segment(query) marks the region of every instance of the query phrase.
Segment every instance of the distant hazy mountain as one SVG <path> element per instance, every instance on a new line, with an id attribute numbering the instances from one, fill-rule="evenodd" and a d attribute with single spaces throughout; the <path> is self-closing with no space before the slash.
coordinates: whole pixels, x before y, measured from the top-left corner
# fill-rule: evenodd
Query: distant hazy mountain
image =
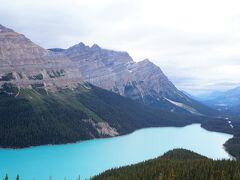
<path id="1" fill-rule="evenodd" d="M 66 56 L 76 63 L 80 70 L 84 80 L 104 89 L 108 90 L 149 105 L 173 112 L 180 112 L 196 114 L 209 114 L 213 113 L 213 110 L 190 98 L 176 88 L 173 84 L 166 76 L 159 67 L 147 59 L 139 62 L 134 62 L 127 52 L 116 51 L 104 49 L 95 44 L 92 47 L 86 46 L 82 42 L 67 49 L 54 48 L 56 49 L 49 49 L 59 55 L 64 55 Z"/>
<path id="2" fill-rule="evenodd" d="M 198 99 L 200 100 L 204 103 L 209 106 L 217 109 L 220 111 L 228 113 L 239 113 L 240 111 L 240 87 L 236 87 L 236 88 L 229 90 L 225 92 L 214 92 L 211 94 L 203 98 Z"/>
<path id="3" fill-rule="evenodd" d="M 209 94 L 206 94 L 195 96 L 195 98 L 201 101 L 211 100 L 221 96 L 224 95 L 224 92 L 220 91 L 214 91 Z"/>

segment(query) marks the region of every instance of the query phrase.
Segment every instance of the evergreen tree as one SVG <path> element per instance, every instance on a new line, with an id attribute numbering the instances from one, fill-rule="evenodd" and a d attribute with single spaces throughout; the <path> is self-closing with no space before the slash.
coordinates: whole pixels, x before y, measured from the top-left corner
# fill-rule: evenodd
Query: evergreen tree
<path id="1" fill-rule="evenodd" d="M 156 180 L 218 180 L 240 180 L 240 161 L 230 160 L 212 160 L 205 157 L 189 151 L 181 149 L 176 149 L 167 153 L 160 157 L 134 165 L 123 167 L 116 169 L 109 170 L 93 178 L 95 180 L 143 180 L 149 180 L 147 179 Z"/>

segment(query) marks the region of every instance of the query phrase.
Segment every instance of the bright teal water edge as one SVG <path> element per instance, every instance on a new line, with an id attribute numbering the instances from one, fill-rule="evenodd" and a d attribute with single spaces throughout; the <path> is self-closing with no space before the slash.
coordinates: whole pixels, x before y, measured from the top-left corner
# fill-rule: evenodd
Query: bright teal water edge
<path id="1" fill-rule="evenodd" d="M 135 163 L 162 155 L 165 152 L 174 148 L 185 148 L 199 153 L 208 157 L 216 159 L 221 158 L 229 158 L 228 154 L 224 151 L 222 144 L 228 139 L 232 137 L 231 135 L 220 133 L 206 131 L 197 124 L 179 128 L 170 127 L 164 128 L 149 128 L 140 130 L 128 135 L 118 137 L 103 139 L 91 140 L 74 144 L 50 146 L 43 146 L 18 150 L 0 150 L 0 180 L 7 172 L 11 180 L 19 173 L 21 180 L 48 180 L 50 175 L 52 176 L 52 180 L 63 180 L 66 175 L 67 180 L 75 180 L 78 175 L 80 175 L 82 179 L 88 178 L 110 168 Z"/>

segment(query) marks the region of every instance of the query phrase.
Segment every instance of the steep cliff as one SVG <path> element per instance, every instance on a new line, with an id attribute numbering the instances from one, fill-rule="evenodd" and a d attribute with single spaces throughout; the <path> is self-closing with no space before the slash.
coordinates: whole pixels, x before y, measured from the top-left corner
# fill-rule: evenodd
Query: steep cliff
<path id="1" fill-rule="evenodd" d="M 139 62 L 134 62 L 127 52 L 116 51 L 104 49 L 95 44 L 92 47 L 86 46 L 82 42 L 67 49 L 49 49 L 56 54 L 66 56 L 76 63 L 82 73 L 83 79 L 97 86 L 114 92 L 132 99 L 155 107 L 173 112 L 178 112 L 195 114 L 199 115 L 206 114 L 214 114 L 213 110 L 192 99 L 177 89 L 174 85 L 166 76 L 159 67 L 147 59 Z"/>

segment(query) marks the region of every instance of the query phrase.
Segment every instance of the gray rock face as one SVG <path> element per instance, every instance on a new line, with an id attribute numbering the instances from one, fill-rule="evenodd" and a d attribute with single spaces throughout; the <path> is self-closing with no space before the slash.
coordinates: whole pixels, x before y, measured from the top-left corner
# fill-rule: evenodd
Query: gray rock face
<path id="1" fill-rule="evenodd" d="M 130 71 L 128 71 L 127 66 L 132 63 L 134 63 L 131 57 L 125 52 L 119 52 L 102 49 L 97 45 L 93 45 L 92 47 L 86 46 L 82 43 L 74 46 L 60 53 L 65 55 L 78 65 L 79 68 L 84 79 L 85 80 L 97 86 L 104 88 L 108 90 L 117 91 L 122 95 L 124 90 L 122 85 L 127 83 L 129 78 L 131 75 Z"/>
<path id="2" fill-rule="evenodd" d="M 124 87 L 132 85 L 137 87 L 142 95 L 145 95 L 147 90 L 153 90 L 159 94 L 166 95 L 172 93 L 173 90 L 175 94 L 178 90 L 174 86 L 167 78 L 163 73 L 159 67 L 155 65 L 147 59 L 137 63 L 131 58 L 127 52 L 121 52 L 103 49 L 96 45 L 91 46 L 93 47 L 86 46 L 82 43 L 78 44 L 66 50 L 61 52 L 61 54 L 64 54 L 68 57 L 73 61 L 77 63 L 83 76 L 85 80 L 100 87 L 116 92 L 122 95 L 125 95 L 126 88 Z"/>
<path id="3" fill-rule="evenodd" d="M 171 111 L 189 112 L 189 108 L 193 107 L 191 112 L 199 112 L 193 108 L 196 102 L 189 98 L 175 87 L 171 81 L 169 81 L 160 68 L 147 59 L 139 62 L 134 62 L 127 52 L 114 51 L 103 49 L 96 44 L 91 47 L 87 46 L 82 43 L 80 43 L 67 49 L 51 49 L 57 54 L 66 56 L 76 63 L 80 70 L 84 80 L 102 88 L 112 91 L 119 94 L 144 103 L 150 105 Z"/>
<path id="4" fill-rule="evenodd" d="M 11 83 L 16 85 L 20 87 L 31 87 L 32 84 L 43 84 L 45 88 L 52 89 L 56 87 L 71 87 L 75 84 L 82 81 L 81 76 L 79 70 L 75 67 L 74 63 L 67 58 L 60 55 L 57 55 L 35 44 L 25 37 L 25 36 L 15 32 L 12 30 L 0 25 L 0 85 L 3 85 L 5 83 Z"/>
<path id="5" fill-rule="evenodd" d="M 168 79 L 163 73 L 159 67 L 155 65 L 147 59 L 140 62 L 134 62 L 127 52 L 114 51 L 103 49 L 96 44 L 91 47 L 85 45 L 81 43 L 66 50 L 62 49 L 56 49 L 52 51 L 47 50 L 33 43 L 23 35 L 17 33 L 12 30 L 0 25 L 0 87 L 6 83 L 10 83 L 18 87 L 39 88 L 43 88 L 46 90 L 55 90 L 59 87 L 64 88 L 75 88 L 80 83 L 87 81 L 95 85 L 100 87 L 141 102 L 164 109 L 171 111 L 189 112 L 189 108 L 193 112 L 197 112 L 200 106 L 177 89 Z"/>

